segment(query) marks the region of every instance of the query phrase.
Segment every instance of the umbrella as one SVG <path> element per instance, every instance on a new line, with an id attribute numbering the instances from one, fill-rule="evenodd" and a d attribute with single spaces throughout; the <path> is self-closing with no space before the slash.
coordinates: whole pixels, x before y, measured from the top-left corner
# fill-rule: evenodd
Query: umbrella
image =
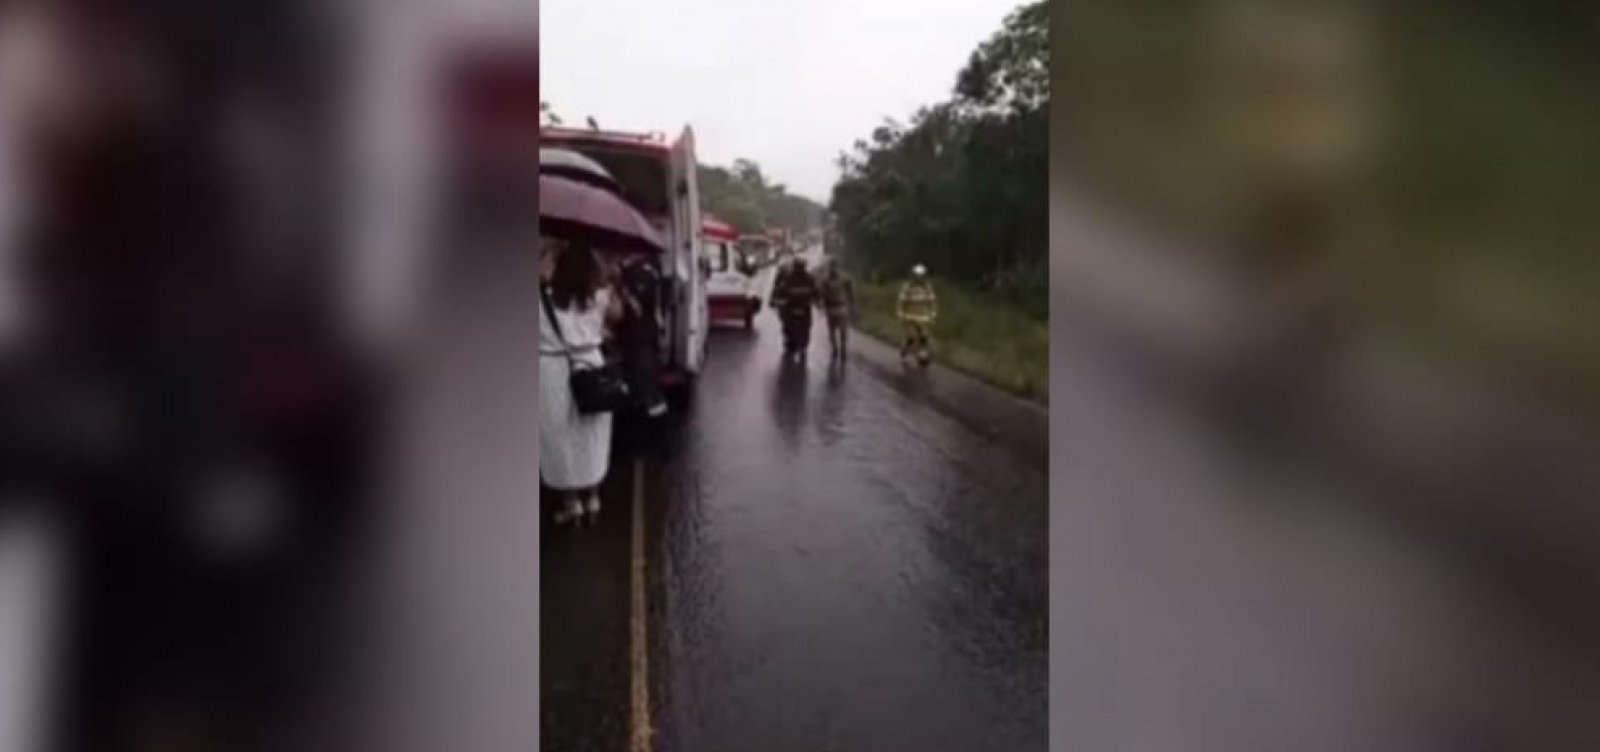
<path id="1" fill-rule="evenodd" d="M 586 244 L 605 250 L 659 253 L 667 250 L 667 245 L 660 235 L 640 213 L 616 194 L 590 184 L 554 175 L 541 174 L 539 178 L 539 200 L 540 234 L 562 240 Z"/>
<path id="2" fill-rule="evenodd" d="M 576 151 L 556 148 L 540 148 L 539 153 L 539 171 L 541 175 L 559 176 L 605 189 L 619 195 L 623 193 L 620 185 L 610 173 L 598 162 Z"/>

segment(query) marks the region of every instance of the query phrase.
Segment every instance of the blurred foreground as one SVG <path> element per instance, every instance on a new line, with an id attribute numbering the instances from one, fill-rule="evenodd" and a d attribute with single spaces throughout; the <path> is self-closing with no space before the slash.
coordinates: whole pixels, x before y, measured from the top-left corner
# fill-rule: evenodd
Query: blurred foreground
<path id="1" fill-rule="evenodd" d="M 1284 3 L 1198 0 L 1178 3 L 1086 2 L 1058 8 L 1052 39 L 1062 91 L 1053 120 L 1052 254 L 1053 562 L 1053 722 L 1064 748 L 1169 750 L 1361 749 L 1365 750 L 1586 749 L 1600 741 L 1596 705 L 1600 577 L 1599 349 L 1595 341 L 1593 152 L 1584 145 L 1596 119 L 1595 25 L 1568 3 Z"/>
<path id="2" fill-rule="evenodd" d="M 519 551 L 537 532 L 536 517 L 515 513 L 537 488 L 522 470 L 538 452 L 527 396 L 537 375 L 517 321 L 532 320 L 533 219 L 492 209 L 531 201 L 516 183 L 483 168 L 533 151 L 532 137 L 510 141 L 537 99 L 536 28 L 526 14 L 493 21 L 525 23 L 526 36 L 481 36 L 487 4 L 469 15 L 434 6 L 282 2 L 241 4 L 47 2 L 6 4 L 0 14 L 0 595 L 1 748 L 8 750 L 492 749 L 536 744 L 537 728 L 515 723 L 537 704 L 537 664 L 511 660 L 537 626 L 503 607 L 485 620 L 474 597 L 536 613 L 533 579 L 499 583 L 490 575 L 515 562 L 450 559 Z M 492 653 L 500 670 L 443 677 L 485 660 L 440 638 L 443 632 Z M 489 447 L 473 440 L 491 427 L 464 415 L 516 416 Z M 486 527 L 456 527 L 430 509 L 465 497 L 455 510 Z M 426 691 L 450 683 L 457 705 Z M 472 632 L 511 624 L 517 635 Z M 492 530 L 526 532 L 497 541 Z M 505 692 L 520 677 L 528 691 Z"/>

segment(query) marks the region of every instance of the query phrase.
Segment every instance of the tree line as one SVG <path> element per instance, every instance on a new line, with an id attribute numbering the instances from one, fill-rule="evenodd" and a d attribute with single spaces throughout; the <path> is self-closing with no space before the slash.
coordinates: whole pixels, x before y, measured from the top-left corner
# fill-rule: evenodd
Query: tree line
<path id="1" fill-rule="evenodd" d="M 766 228 L 785 228 L 799 234 L 821 225 L 824 208 L 810 199 L 789 193 L 783 183 L 770 183 L 755 161 L 737 158 L 729 168 L 701 164 L 698 181 L 703 210 L 712 213 L 744 233 L 757 233 Z"/>
<path id="2" fill-rule="evenodd" d="M 1015 302 L 1042 320 L 1048 311 L 1048 127 L 1049 83 L 1048 0 L 1035 0 L 1012 11 L 997 32 L 976 48 L 958 74 L 949 100 L 919 108 L 905 123 L 889 118 L 836 160 L 842 173 L 829 201 L 833 230 L 849 264 L 867 275 L 896 277 L 918 262 L 946 282 Z"/>

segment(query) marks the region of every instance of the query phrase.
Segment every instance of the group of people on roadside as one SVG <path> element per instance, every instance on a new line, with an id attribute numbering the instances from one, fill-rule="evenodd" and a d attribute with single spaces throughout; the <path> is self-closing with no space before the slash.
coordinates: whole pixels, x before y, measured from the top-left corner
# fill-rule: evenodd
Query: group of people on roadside
<path id="1" fill-rule="evenodd" d="M 813 275 L 802 258 L 795 258 L 779 272 L 774 282 L 772 306 L 783 322 L 786 359 L 796 362 L 804 360 L 809 346 L 813 309 L 820 308 L 825 312 L 833 358 L 841 362 L 846 356 L 848 328 L 853 321 L 856 303 L 854 281 L 838 267 L 836 259 L 828 259 L 821 276 Z"/>
<path id="2" fill-rule="evenodd" d="M 848 351 L 848 332 L 855 319 L 856 303 L 854 280 L 839 267 L 837 259 L 830 258 L 825 262 L 820 276 L 812 274 L 804 259 L 795 258 L 779 274 L 774 283 L 773 307 L 784 323 L 785 358 L 793 362 L 804 361 L 809 345 L 813 309 L 819 308 L 825 312 L 833 358 L 842 363 Z M 924 265 L 914 265 L 910 278 L 902 285 L 897 298 L 896 315 L 904 327 L 900 353 L 902 360 L 913 359 L 925 366 L 930 360 L 930 329 L 937 316 L 937 299 Z"/>
<path id="3" fill-rule="evenodd" d="M 560 494 L 554 520 L 559 524 L 596 520 L 601 509 L 600 487 L 609 473 L 614 417 L 618 412 L 647 422 L 660 418 L 668 409 L 657 382 L 657 361 L 659 277 L 652 265 L 640 257 L 626 257 L 615 261 L 586 246 L 545 240 L 541 257 L 540 365 L 540 467 L 543 484 Z M 621 396 L 605 409 L 595 410 L 579 403 L 573 387 L 573 374 L 586 371 L 613 377 L 612 390 Z"/>

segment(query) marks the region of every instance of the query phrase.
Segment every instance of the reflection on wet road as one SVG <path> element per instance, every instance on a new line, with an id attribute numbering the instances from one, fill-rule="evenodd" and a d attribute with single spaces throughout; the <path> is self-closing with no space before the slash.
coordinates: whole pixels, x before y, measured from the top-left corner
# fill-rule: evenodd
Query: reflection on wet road
<path id="1" fill-rule="evenodd" d="M 831 367 L 820 334 L 809 365 L 781 364 L 776 323 L 769 315 L 755 333 L 716 331 L 696 404 L 669 457 L 647 488 L 655 744 L 662 750 L 1044 750 L 1046 738 L 1046 480 L 1044 468 L 1027 464 L 855 366 Z"/>
<path id="2" fill-rule="evenodd" d="M 624 749 L 637 720 L 629 687 L 635 676 L 646 675 L 652 750 L 707 752 L 726 750 L 1045 750 L 1047 725 L 1046 469 L 997 446 L 860 366 L 832 367 L 820 332 L 807 365 L 783 365 L 776 322 L 768 313 L 753 331 L 714 331 L 696 403 L 673 433 L 667 452 L 643 463 L 647 666 L 630 660 L 631 460 L 618 459 L 604 492 L 607 508 L 598 527 L 571 531 L 544 525 L 541 559 L 541 732 L 544 750 Z"/>

